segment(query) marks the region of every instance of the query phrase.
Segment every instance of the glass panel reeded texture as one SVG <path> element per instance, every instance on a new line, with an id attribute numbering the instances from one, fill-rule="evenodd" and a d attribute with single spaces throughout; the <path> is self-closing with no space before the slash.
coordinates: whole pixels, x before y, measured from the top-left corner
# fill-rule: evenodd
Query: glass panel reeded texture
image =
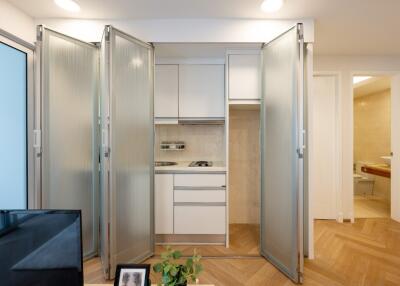
<path id="1" fill-rule="evenodd" d="M 0 42 L 0 131 L 1 129 L 0 150 L 0 209 L 25 209 L 27 205 L 27 129 L 27 55 L 23 52 Z"/>
<path id="2" fill-rule="evenodd" d="M 298 257 L 298 208 L 297 203 L 298 181 L 298 156 L 296 151 L 297 145 L 297 101 L 298 61 L 299 49 L 297 29 L 294 28 L 265 46 L 262 51 L 263 67 L 263 83 L 261 128 L 262 152 L 261 230 L 261 253 L 294 280 L 298 279 L 297 269 Z"/>
<path id="3" fill-rule="evenodd" d="M 87 44 L 65 37 L 53 32 L 45 30 L 44 34 L 42 55 L 43 59 L 42 79 L 43 85 L 43 108 L 42 112 L 43 136 L 42 178 L 42 209 L 78 209 L 82 211 L 82 222 L 83 252 L 86 257 L 97 253 L 98 205 L 98 144 L 97 140 L 98 94 L 98 53 L 97 49 Z"/>
<path id="4" fill-rule="evenodd" d="M 112 88 L 111 93 L 111 174 L 112 185 L 111 222 L 112 220 L 111 235 L 115 235 L 112 241 L 112 257 L 114 262 L 140 261 L 151 254 L 153 250 L 153 211 L 152 207 L 153 193 L 153 81 L 153 51 L 151 47 L 143 45 L 118 31 L 112 30 L 111 37 L 111 57 L 112 61 L 111 84 Z"/>

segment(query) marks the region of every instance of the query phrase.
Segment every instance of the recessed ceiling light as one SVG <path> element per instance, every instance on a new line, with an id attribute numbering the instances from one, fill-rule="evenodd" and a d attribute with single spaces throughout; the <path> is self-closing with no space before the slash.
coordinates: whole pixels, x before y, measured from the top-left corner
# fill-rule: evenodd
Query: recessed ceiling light
<path id="1" fill-rule="evenodd" d="M 354 76 L 353 79 L 353 84 L 357 84 L 366 80 L 370 79 L 372 77 L 370 76 Z"/>
<path id="2" fill-rule="evenodd" d="M 55 3 L 61 8 L 71 12 L 78 12 L 80 11 L 80 7 L 77 2 L 76 2 L 72 0 L 54 0 Z"/>
<path id="3" fill-rule="evenodd" d="M 261 6 L 262 11 L 266 12 L 267 13 L 278 12 L 276 11 L 280 10 L 283 5 L 284 0 L 264 0 Z"/>

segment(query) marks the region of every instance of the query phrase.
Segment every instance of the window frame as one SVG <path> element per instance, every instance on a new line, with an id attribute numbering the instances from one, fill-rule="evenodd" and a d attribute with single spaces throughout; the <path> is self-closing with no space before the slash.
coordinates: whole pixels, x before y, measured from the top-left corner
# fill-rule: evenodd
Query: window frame
<path id="1" fill-rule="evenodd" d="M 12 34 L 0 29 L 0 42 L 26 54 L 26 127 L 26 158 L 27 162 L 26 169 L 27 167 L 26 180 L 26 203 L 25 205 L 27 209 L 31 209 L 38 208 L 35 184 L 36 184 L 35 175 L 35 159 L 36 155 L 33 146 L 34 145 L 33 138 L 35 122 L 35 106 L 37 101 L 35 97 L 34 88 L 34 56 L 35 46 L 23 40 Z"/>

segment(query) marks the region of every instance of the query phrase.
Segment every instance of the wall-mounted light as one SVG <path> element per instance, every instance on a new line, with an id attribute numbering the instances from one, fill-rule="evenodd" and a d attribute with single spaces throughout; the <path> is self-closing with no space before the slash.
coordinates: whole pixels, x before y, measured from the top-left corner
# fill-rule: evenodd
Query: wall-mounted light
<path id="1" fill-rule="evenodd" d="M 271 13 L 276 12 L 281 9 L 282 5 L 283 7 L 284 0 L 264 0 L 261 6 L 262 11 L 266 12 L 267 13 Z"/>
<path id="2" fill-rule="evenodd" d="M 61 8 L 68 11 L 73 12 L 78 12 L 80 11 L 80 7 L 78 3 L 72 0 L 54 0 L 55 3 Z"/>

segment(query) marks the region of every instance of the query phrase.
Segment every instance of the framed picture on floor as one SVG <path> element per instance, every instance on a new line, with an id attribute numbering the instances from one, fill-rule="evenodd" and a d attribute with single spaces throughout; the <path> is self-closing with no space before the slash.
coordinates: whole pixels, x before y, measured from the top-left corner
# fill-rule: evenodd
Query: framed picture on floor
<path id="1" fill-rule="evenodd" d="M 150 264 L 117 264 L 114 286 L 150 286 L 149 278 L 150 272 Z"/>

